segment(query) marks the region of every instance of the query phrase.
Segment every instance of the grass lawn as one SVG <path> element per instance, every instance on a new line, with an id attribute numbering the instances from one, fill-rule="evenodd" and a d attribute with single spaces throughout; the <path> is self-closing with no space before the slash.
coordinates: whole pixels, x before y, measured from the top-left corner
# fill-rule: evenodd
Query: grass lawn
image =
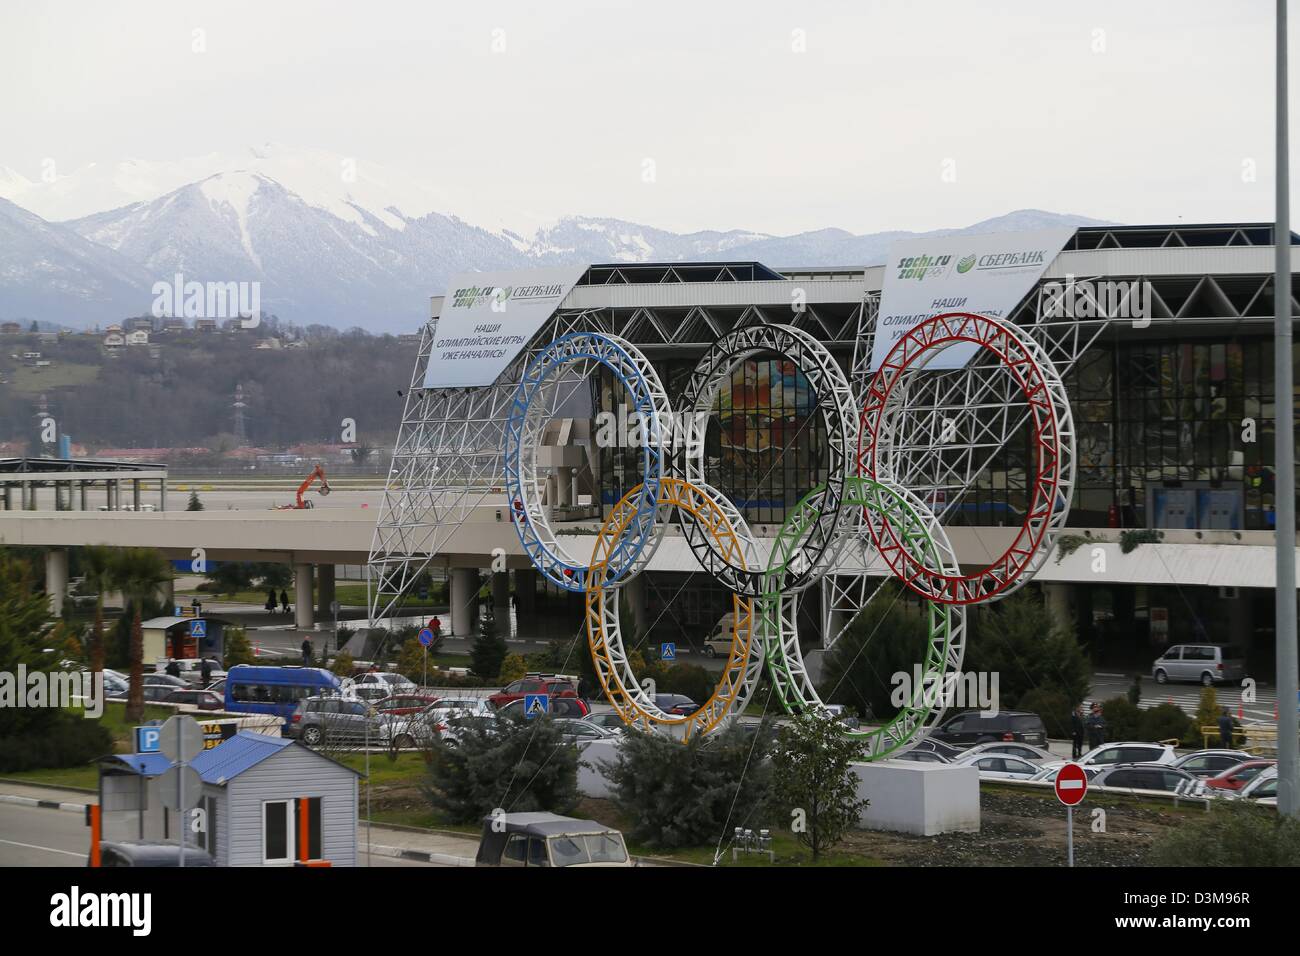
<path id="1" fill-rule="evenodd" d="M 96 765 L 91 764 L 77 767 L 10 772 L 0 775 L 7 779 L 34 784 L 95 790 L 98 786 L 98 769 Z"/>
<path id="2" fill-rule="evenodd" d="M 17 393 L 32 394 L 63 387 L 75 387 L 93 382 L 98 376 L 100 371 L 98 366 L 61 362 L 56 362 L 51 366 L 40 369 L 27 366 L 20 366 L 14 369 L 12 377 L 12 390 Z"/>

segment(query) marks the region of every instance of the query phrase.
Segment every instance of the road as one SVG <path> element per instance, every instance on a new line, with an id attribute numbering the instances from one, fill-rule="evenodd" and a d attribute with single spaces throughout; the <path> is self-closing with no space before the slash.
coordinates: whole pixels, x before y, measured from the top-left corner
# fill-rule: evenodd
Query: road
<path id="1" fill-rule="evenodd" d="M 1240 715 L 1248 721 L 1272 722 L 1275 718 L 1276 698 L 1276 687 L 1260 682 L 1255 689 L 1255 701 L 1243 702 L 1241 685 L 1219 685 L 1215 687 L 1218 706 L 1230 708 L 1234 717 Z M 1199 705 L 1202 688 L 1196 683 L 1170 683 L 1162 685 L 1144 676 L 1139 707 L 1146 709 L 1171 701 L 1189 715 L 1194 715 Z M 1103 701 L 1115 697 L 1126 697 L 1132 682 L 1131 674 L 1096 672 L 1093 677 L 1090 699 Z"/>
<path id="2" fill-rule="evenodd" d="M 84 866 L 87 856 L 89 831 L 79 813 L 4 803 L 0 803 L 0 867 L 52 867 Z M 374 866 L 429 866 L 433 864 L 380 855 L 376 853 L 368 864 Z M 365 850 L 364 831 L 359 831 L 358 840 L 359 860 L 361 865 L 367 865 Z"/>

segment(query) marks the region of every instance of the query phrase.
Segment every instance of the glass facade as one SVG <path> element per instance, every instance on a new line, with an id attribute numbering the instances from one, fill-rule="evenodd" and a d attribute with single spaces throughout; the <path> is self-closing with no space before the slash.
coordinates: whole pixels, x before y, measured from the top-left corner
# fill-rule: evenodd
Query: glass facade
<path id="1" fill-rule="evenodd" d="M 741 363 L 719 393 L 707 430 L 705 448 L 706 475 L 708 482 L 728 495 L 750 524 L 779 524 L 801 497 L 826 478 L 825 427 L 815 405 L 815 396 L 806 378 L 790 361 L 762 357 Z M 601 485 L 605 511 L 640 480 L 641 458 L 634 444 L 626 441 L 618 451 L 601 455 Z M 597 409 L 617 421 L 626 414 L 626 395 L 607 373 L 602 372 Z M 695 362 L 668 361 L 656 364 L 668 393 L 674 399 L 681 394 Z"/>

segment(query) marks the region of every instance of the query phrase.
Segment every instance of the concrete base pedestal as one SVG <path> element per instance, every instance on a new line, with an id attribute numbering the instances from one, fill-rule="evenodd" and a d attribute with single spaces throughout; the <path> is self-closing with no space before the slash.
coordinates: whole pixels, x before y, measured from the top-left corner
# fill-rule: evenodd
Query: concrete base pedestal
<path id="1" fill-rule="evenodd" d="M 617 740 L 613 739 L 583 741 L 580 753 L 581 762 L 578 769 L 577 787 L 579 792 L 585 796 L 593 798 L 607 798 L 610 793 L 610 783 L 600 771 L 600 764 L 605 763 L 615 763 L 617 758 Z"/>
<path id="2" fill-rule="evenodd" d="M 859 828 L 900 832 L 929 836 L 947 832 L 978 832 L 980 827 L 980 798 L 978 769 L 972 766 L 956 766 L 906 761 L 885 760 L 853 765 L 858 777 L 858 798 L 871 801 L 859 821 Z"/>

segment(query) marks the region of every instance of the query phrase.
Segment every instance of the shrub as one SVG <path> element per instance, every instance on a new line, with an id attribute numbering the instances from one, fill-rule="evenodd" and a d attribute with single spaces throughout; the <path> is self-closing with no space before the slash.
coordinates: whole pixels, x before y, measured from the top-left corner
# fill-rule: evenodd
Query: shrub
<path id="1" fill-rule="evenodd" d="M 355 668 L 355 664 L 353 656 L 347 652 L 340 652 L 337 655 L 331 668 L 332 672 L 337 676 L 341 678 L 351 677 Z"/>
<path id="2" fill-rule="evenodd" d="M 1125 697 L 1114 697 L 1102 702 L 1103 717 L 1105 721 L 1105 741 L 1141 740 L 1143 731 L 1142 722 L 1143 718 L 1142 711 Z"/>
<path id="3" fill-rule="evenodd" d="M 1195 739 L 1196 733 L 1196 723 L 1174 704 L 1164 703 L 1142 712 L 1140 724 L 1140 735 L 1138 739 L 1151 741 Z"/>
<path id="4" fill-rule="evenodd" d="M 1042 719 L 1049 737 L 1069 739 L 1072 735 L 1070 714 L 1075 705 L 1059 690 L 1048 688 L 1038 688 L 1025 693 L 1017 704 L 1017 709 L 1038 714 Z"/>
<path id="5" fill-rule="evenodd" d="M 667 668 L 658 685 L 659 692 L 682 694 L 701 704 L 708 700 L 713 693 L 717 682 L 717 676 L 699 665 L 680 663 Z"/>
<path id="6" fill-rule="evenodd" d="M 0 738 L 0 773 L 14 772 L 37 769 L 80 766 L 113 752 L 113 739 L 108 729 L 99 721 L 60 711 L 44 711 L 37 720 L 20 735 L 7 735 Z"/>
<path id="7" fill-rule="evenodd" d="M 517 654 L 509 654 L 503 659 L 498 679 L 500 683 L 507 684 L 524 677 L 527 672 L 527 665 L 523 657 Z"/>
<path id="8" fill-rule="evenodd" d="M 578 749 L 565 742 L 551 717 L 539 717 L 529 721 L 486 721 L 470 718 L 453 719 L 456 740 L 436 739 L 426 751 L 428 778 L 423 791 L 435 809 L 451 822 L 476 824 L 499 807 L 508 812 L 546 811 L 564 814 L 574 809 L 578 800 L 577 779 Z"/>
<path id="9" fill-rule="evenodd" d="M 751 818 L 764 812 L 770 790 L 772 773 L 770 763 L 764 759 L 768 749 L 766 727 L 754 736 L 734 727 L 706 736 L 694 736 L 684 744 L 653 733 L 629 729 L 613 761 L 600 763 L 598 770 L 610 781 L 614 805 L 632 821 L 630 836 L 653 847 L 670 848 L 715 844 L 736 825 L 755 825 Z"/>
<path id="10" fill-rule="evenodd" d="M 1252 805 L 1248 802 L 1216 802 L 1210 812 L 1182 822 L 1153 842 L 1147 863 L 1158 866 L 1197 867 L 1300 866 L 1300 821 L 1280 815 L 1274 809 Z"/>

